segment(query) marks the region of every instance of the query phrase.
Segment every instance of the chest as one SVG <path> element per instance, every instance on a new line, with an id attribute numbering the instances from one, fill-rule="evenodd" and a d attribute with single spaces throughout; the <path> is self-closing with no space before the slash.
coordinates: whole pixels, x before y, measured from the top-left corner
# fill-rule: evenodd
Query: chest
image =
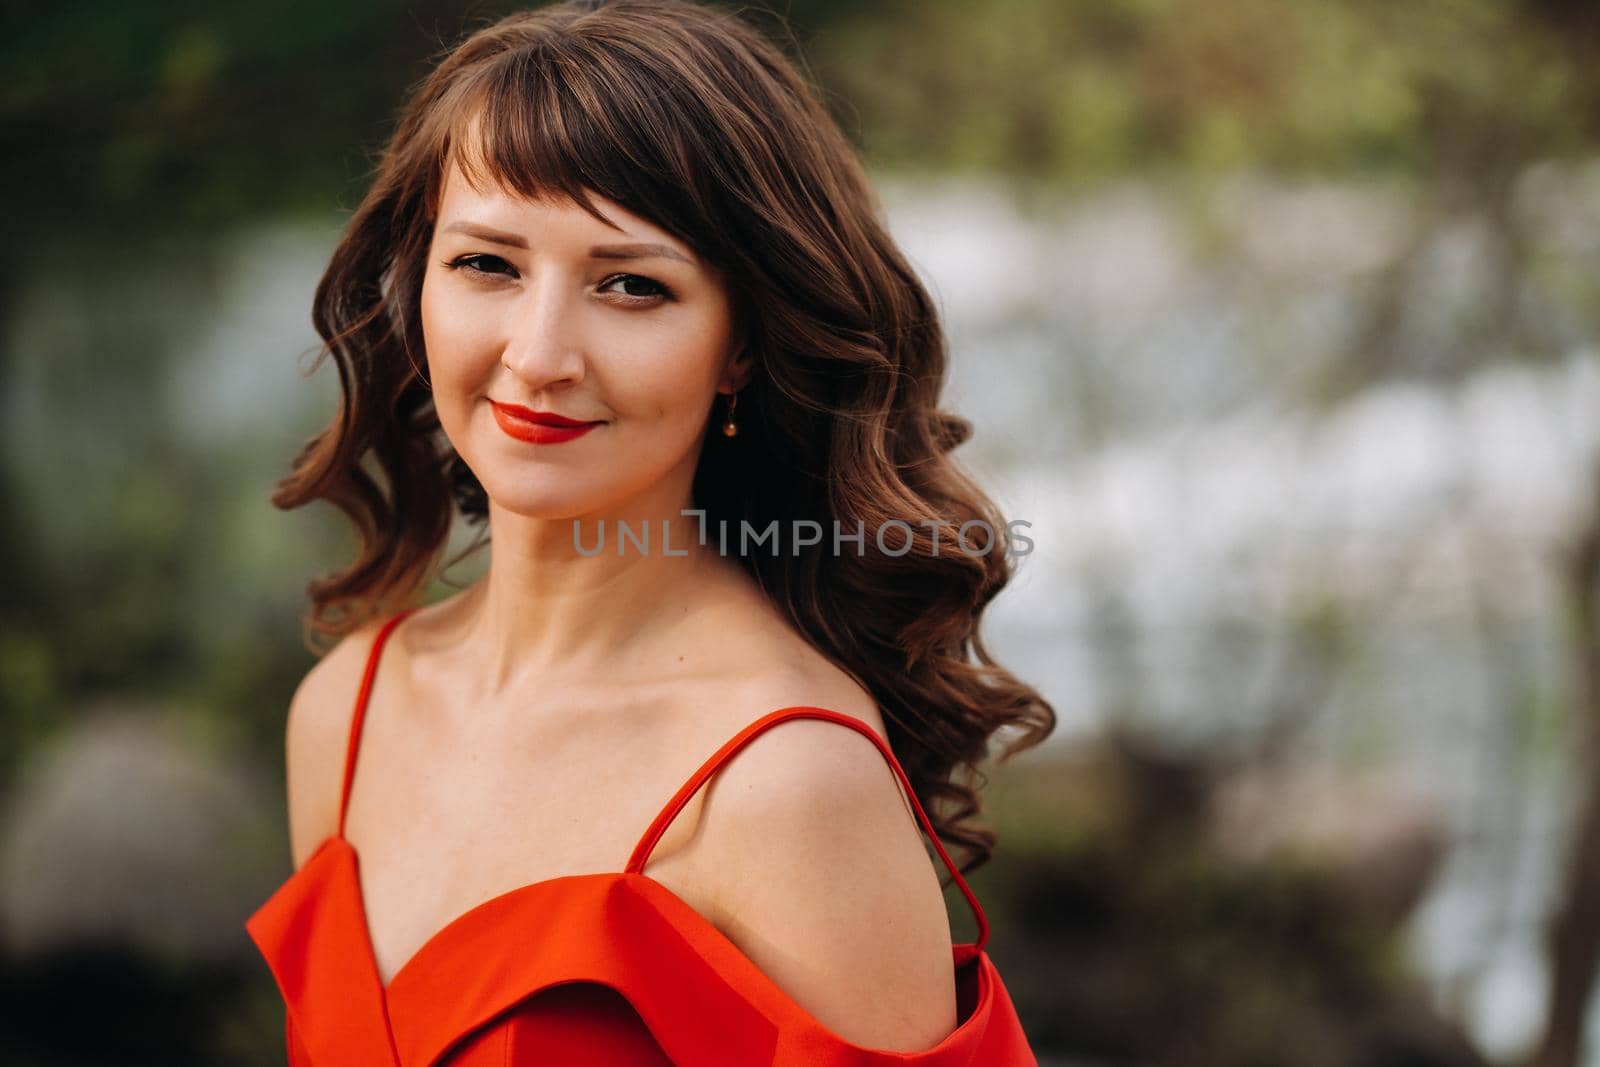
<path id="1" fill-rule="evenodd" d="M 362 903 L 380 978 L 386 983 L 423 944 L 457 917 L 492 898 L 532 884 L 575 874 L 622 871 L 653 819 L 709 753 L 698 733 L 658 709 L 638 709 L 633 717 L 601 722 L 559 717 L 485 717 L 431 723 L 398 710 L 388 715 L 375 703 L 369 712 L 352 786 L 344 834 L 360 853 Z M 691 845 L 698 823 L 703 789 L 680 811 L 650 854 L 648 873 L 709 919 L 712 891 L 696 870 Z"/>

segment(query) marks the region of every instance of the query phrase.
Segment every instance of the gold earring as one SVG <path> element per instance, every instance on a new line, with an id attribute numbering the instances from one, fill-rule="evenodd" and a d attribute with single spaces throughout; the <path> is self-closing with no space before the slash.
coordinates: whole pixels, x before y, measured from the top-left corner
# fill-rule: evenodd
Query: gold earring
<path id="1" fill-rule="evenodd" d="M 725 437 L 734 437 L 738 431 L 734 419 L 734 412 L 738 393 L 729 393 L 727 399 L 727 408 L 724 423 L 722 429 Z"/>

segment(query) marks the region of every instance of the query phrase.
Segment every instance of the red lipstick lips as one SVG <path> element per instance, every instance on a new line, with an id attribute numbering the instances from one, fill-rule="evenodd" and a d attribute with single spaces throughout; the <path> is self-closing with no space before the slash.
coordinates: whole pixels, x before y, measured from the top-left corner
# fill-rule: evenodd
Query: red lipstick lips
<path id="1" fill-rule="evenodd" d="M 547 412 L 539 412 L 513 404 L 504 404 L 490 400 L 491 406 L 497 423 L 504 432 L 517 440 L 538 444 L 554 444 L 576 439 L 602 423 L 598 421 L 582 421 Z"/>

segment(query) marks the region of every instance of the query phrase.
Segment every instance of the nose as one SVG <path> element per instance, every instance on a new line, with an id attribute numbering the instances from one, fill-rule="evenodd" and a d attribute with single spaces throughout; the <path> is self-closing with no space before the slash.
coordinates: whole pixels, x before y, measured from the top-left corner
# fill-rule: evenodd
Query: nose
<path id="1" fill-rule="evenodd" d="M 507 312 L 509 318 L 501 362 L 510 371 L 525 382 L 532 392 L 554 384 L 576 384 L 583 379 L 585 367 L 579 324 L 582 309 L 577 306 L 580 294 L 550 277 L 541 283 L 529 286 L 525 297 L 511 305 Z"/>

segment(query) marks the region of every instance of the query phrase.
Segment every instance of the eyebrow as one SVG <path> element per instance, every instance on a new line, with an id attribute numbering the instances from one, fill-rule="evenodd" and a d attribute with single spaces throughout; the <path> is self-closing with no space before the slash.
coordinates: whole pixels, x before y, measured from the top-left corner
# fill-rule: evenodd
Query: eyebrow
<path id="1" fill-rule="evenodd" d="M 692 265 L 693 261 L 677 250 L 667 245 L 658 243 L 628 243 L 630 244 L 597 245 L 590 248 L 589 255 L 593 259 L 616 260 L 625 260 L 656 257 L 670 258 Z M 478 239 L 510 247 L 525 249 L 529 247 L 525 239 L 518 235 L 507 233 L 464 221 L 459 221 L 444 227 L 443 233 L 459 232 Z"/>

